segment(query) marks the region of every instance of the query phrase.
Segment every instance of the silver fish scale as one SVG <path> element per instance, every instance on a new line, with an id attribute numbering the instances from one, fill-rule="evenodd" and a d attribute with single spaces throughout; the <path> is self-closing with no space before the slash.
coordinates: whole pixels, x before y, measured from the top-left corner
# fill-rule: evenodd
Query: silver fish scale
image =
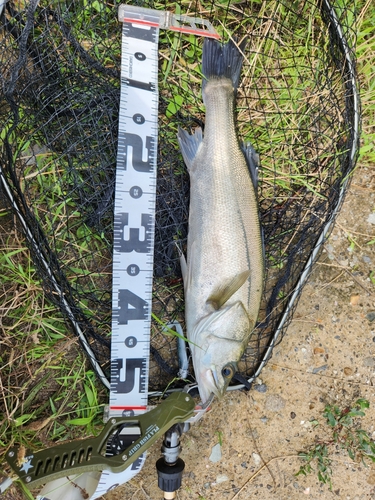
<path id="1" fill-rule="evenodd" d="M 206 121 L 204 138 L 190 169 L 191 191 L 187 264 L 191 278 L 187 292 L 187 327 L 190 332 L 195 323 L 209 312 L 206 303 L 210 296 L 240 273 L 250 269 L 250 276 L 246 283 L 229 299 L 228 304 L 241 301 L 248 312 L 253 328 L 257 318 L 261 297 L 263 281 L 263 258 L 257 201 L 254 188 L 244 156 L 239 146 L 235 131 L 233 112 L 233 89 L 230 79 L 214 79 L 206 83 L 203 96 L 206 107 Z"/>

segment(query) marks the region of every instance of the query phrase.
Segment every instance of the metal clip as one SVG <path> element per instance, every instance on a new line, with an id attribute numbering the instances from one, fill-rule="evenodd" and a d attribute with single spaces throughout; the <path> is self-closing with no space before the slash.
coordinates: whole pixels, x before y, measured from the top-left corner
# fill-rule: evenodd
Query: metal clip
<path id="1" fill-rule="evenodd" d="M 218 39 L 220 39 L 220 36 L 208 20 L 177 14 L 167 11 L 162 11 L 123 4 L 119 6 L 118 15 L 119 22 L 127 22 L 137 24 L 144 26 L 157 27 L 163 29 L 169 29 L 173 31 Z"/>
<path id="2" fill-rule="evenodd" d="M 212 392 L 209 398 L 204 404 L 196 405 L 194 411 L 194 415 L 189 418 L 186 422 L 187 423 L 192 424 L 196 423 L 202 418 L 205 413 L 211 409 L 211 405 L 213 400 L 215 396 Z M 189 393 L 192 390 L 198 388 L 197 384 L 189 384 L 184 387 L 183 392 Z"/>

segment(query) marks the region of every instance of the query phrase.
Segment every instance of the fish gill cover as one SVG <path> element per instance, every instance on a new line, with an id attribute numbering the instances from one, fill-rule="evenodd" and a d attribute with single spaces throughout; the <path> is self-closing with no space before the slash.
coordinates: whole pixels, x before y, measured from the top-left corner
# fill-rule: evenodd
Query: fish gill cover
<path id="1" fill-rule="evenodd" d="M 20 0 L 6 2 L 0 17 L 0 163 L 4 180 L 1 193 L 3 201 L 11 195 L 27 225 L 26 234 L 32 257 L 41 277 L 46 296 L 61 310 L 73 332 L 79 327 L 84 333 L 101 368 L 109 374 L 111 319 L 111 288 L 114 186 L 119 112 L 121 31 L 117 18 L 118 2 Z M 268 358 L 274 345 L 281 340 L 292 317 L 302 287 L 340 205 L 356 160 L 359 135 L 359 108 L 354 65 L 355 31 L 355 6 L 345 0 L 252 0 L 240 2 L 202 0 L 198 2 L 182 0 L 176 3 L 150 1 L 136 2 L 138 6 L 170 10 L 210 20 L 226 41 L 229 35 L 241 40 L 246 34 L 248 38 L 237 97 L 236 120 L 239 140 L 252 143 L 260 157 L 258 194 L 261 220 L 264 232 L 266 276 L 258 327 L 240 363 L 240 376 L 250 379 Z M 204 124 L 204 108 L 201 95 L 202 38 L 161 30 L 159 51 L 159 130 L 152 331 L 151 336 L 150 390 L 164 390 L 168 387 L 180 387 L 176 338 L 163 332 L 163 324 L 179 321 L 184 327 L 184 299 L 179 257 L 175 243 L 185 250 L 188 229 L 189 177 L 178 147 L 176 135 L 178 126 L 188 129 Z M 10 315 L 2 321 L 4 326 L 21 328 L 15 316 Z M 63 293 L 57 295 L 54 280 Z"/>

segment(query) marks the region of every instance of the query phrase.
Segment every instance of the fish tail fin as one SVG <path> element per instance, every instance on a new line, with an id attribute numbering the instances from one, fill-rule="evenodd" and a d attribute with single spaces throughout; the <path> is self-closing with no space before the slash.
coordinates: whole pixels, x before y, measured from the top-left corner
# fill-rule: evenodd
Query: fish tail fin
<path id="1" fill-rule="evenodd" d="M 223 45 L 215 39 L 210 38 L 206 38 L 203 45 L 202 70 L 205 80 L 203 80 L 203 91 L 206 84 L 210 79 L 223 77 L 231 80 L 233 85 L 234 91 L 236 91 L 239 83 L 243 60 L 243 52 L 247 42 L 246 37 L 239 46 L 235 41 L 231 40 L 227 43 Z"/>

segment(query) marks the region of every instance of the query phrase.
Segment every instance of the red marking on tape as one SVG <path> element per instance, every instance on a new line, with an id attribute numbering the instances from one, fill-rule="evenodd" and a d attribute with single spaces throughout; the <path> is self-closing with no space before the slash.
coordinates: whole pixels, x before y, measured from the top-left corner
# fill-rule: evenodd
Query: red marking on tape
<path id="1" fill-rule="evenodd" d="M 221 38 L 219 34 L 211 32 L 207 30 L 207 31 L 201 29 L 197 29 L 184 27 L 180 27 L 170 26 L 168 29 L 175 31 L 180 32 L 197 35 L 210 37 L 212 38 L 219 39 Z"/>
<path id="2" fill-rule="evenodd" d="M 159 23 L 157 23 L 149 21 L 142 20 L 129 18 L 125 18 L 124 17 L 123 22 L 128 22 L 134 24 L 138 24 L 155 27 L 159 27 Z"/>
<path id="3" fill-rule="evenodd" d="M 110 406 L 110 409 L 113 410 L 146 410 L 147 408 L 147 406 Z"/>
<path id="4" fill-rule="evenodd" d="M 221 39 L 220 35 L 214 32 L 208 30 L 191 28 L 184 26 L 168 26 L 167 30 L 168 29 L 179 32 L 201 36 L 212 37 L 210 38 Z M 129 22 L 129 23 L 142 25 L 154 27 L 159 27 L 160 23 L 144 20 L 129 18 L 123 18 L 123 22 Z"/>

